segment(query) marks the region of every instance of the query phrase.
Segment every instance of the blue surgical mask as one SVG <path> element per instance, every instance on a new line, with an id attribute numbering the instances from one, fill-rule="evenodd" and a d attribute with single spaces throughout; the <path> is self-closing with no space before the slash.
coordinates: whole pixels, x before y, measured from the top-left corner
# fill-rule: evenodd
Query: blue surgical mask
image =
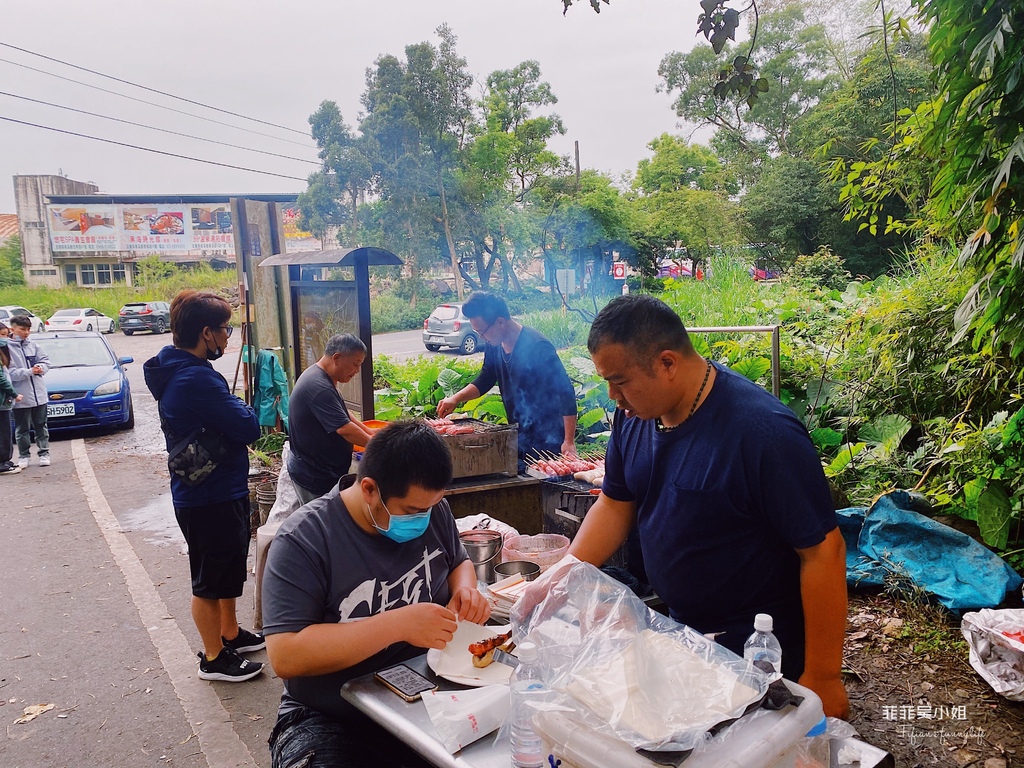
<path id="1" fill-rule="evenodd" d="M 381 498 L 382 505 L 389 516 L 388 528 L 384 529 L 378 526 L 373 516 L 372 510 L 367 503 L 367 507 L 371 522 L 375 529 L 388 538 L 398 543 L 404 543 L 418 538 L 424 534 L 429 525 L 432 507 L 422 512 L 409 515 L 397 516 L 391 514 Z"/>

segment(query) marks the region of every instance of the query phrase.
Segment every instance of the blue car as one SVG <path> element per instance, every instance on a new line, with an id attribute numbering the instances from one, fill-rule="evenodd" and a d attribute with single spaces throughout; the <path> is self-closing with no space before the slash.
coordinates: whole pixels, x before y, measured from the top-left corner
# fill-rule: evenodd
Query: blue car
<path id="1" fill-rule="evenodd" d="M 94 332 L 43 332 L 30 337 L 49 355 L 51 367 L 44 377 L 49 394 L 48 409 L 48 428 L 52 432 L 94 427 L 113 427 L 129 429 L 134 428 L 134 415 L 129 382 L 123 366 L 134 361 L 132 357 L 116 357 L 105 338 Z"/>

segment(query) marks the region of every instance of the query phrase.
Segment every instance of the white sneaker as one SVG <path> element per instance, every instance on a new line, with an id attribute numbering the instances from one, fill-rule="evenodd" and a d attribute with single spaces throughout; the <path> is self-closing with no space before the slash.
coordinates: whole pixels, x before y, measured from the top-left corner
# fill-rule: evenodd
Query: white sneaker
<path id="1" fill-rule="evenodd" d="M 39 466 L 45 467 L 46 466 L 50 466 L 51 462 L 49 454 L 39 456 Z"/>
<path id="2" fill-rule="evenodd" d="M 20 457 L 18 460 L 18 466 L 22 469 L 26 469 L 29 465 L 29 457 Z"/>

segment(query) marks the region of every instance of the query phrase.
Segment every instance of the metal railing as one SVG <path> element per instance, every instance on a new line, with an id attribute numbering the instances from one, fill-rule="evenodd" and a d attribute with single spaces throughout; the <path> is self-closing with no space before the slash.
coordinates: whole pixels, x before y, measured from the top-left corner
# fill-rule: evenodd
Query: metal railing
<path id="1" fill-rule="evenodd" d="M 781 379 L 780 368 L 780 325 L 769 325 L 767 326 L 738 326 L 716 327 L 695 327 L 686 329 L 688 333 L 769 333 L 773 336 L 771 342 L 772 348 L 771 356 L 772 374 L 772 392 L 778 398 L 780 394 Z"/>

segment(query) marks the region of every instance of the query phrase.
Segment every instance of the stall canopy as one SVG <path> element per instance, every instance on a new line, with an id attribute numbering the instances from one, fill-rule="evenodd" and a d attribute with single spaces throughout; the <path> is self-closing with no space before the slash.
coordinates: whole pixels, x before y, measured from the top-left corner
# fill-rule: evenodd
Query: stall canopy
<path id="1" fill-rule="evenodd" d="M 290 266 L 307 267 L 358 266 L 359 261 L 365 258 L 365 266 L 400 266 L 404 263 L 398 256 L 384 249 L 371 247 L 350 248 L 352 249 L 341 248 L 313 251 L 274 254 L 260 262 L 260 266 Z"/>
<path id="2" fill-rule="evenodd" d="M 373 418 L 372 335 L 369 296 L 369 266 L 400 266 L 404 263 L 398 256 L 384 249 L 373 247 L 360 247 L 273 254 L 259 261 L 259 267 L 286 267 L 291 309 L 290 326 L 295 358 L 294 371 L 296 377 L 322 355 L 327 339 L 335 333 L 349 332 L 359 337 L 367 347 L 367 359 L 357 379 L 341 386 L 342 395 L 358 412 L 361 419 Z M 312 268 L 353 268 L 354 280 L 311 279 L 308 273 Z"/>

